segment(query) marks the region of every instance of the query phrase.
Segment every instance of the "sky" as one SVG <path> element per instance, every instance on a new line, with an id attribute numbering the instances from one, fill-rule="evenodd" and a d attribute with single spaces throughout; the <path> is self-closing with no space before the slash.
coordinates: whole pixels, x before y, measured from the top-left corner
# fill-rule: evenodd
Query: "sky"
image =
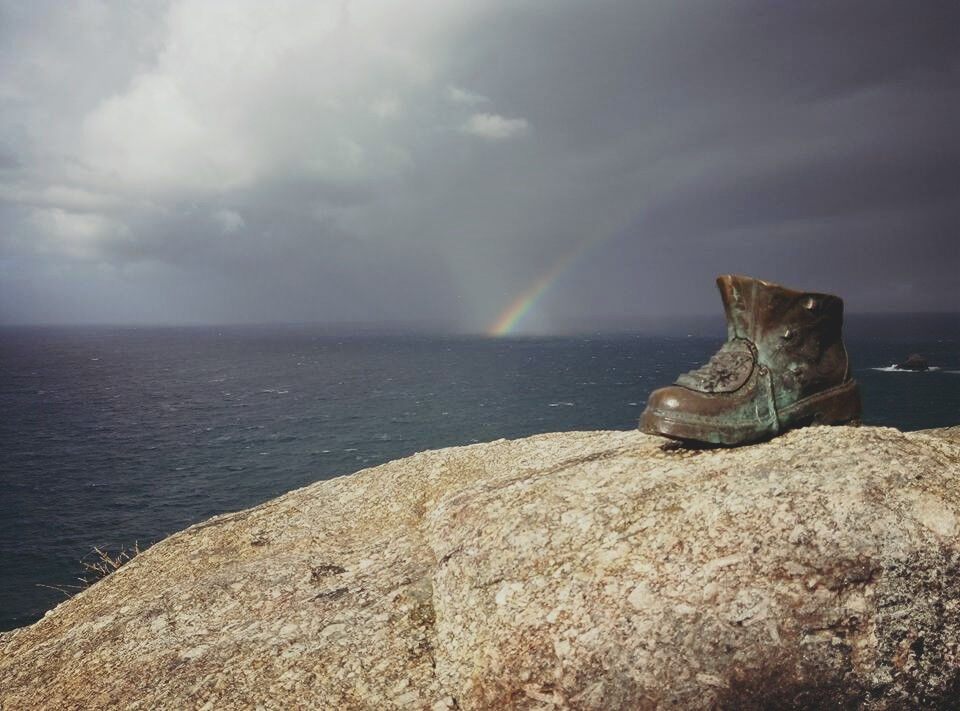
<path id="1" fill-rule="evenodd" d="M 427 326 L 464 332 L 548 333 L 721 311 L 713 278 L 730 271 L 843 296 L 849 312 L 960 311 L 960 5 L 953 0 L 783 3 L 733 0 L 338 0 L 0 1 L 0 323 L 209 323 L 318 322 Z"/>

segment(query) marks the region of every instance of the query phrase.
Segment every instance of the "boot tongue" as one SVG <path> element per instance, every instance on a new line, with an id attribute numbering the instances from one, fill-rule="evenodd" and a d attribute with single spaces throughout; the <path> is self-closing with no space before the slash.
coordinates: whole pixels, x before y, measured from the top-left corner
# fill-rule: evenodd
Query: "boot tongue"
<path id="1" fill-rule="evenodd" d="M 747 341 L 740 339 L 734 339 L 726 342 L 710 359 L 706 365 L 679 376 L 675 382 L 683 387 L 701 392 L 712 393 L 732 392 L 740 388 L 750 377 L 755 363 L 754 353 Z"/>

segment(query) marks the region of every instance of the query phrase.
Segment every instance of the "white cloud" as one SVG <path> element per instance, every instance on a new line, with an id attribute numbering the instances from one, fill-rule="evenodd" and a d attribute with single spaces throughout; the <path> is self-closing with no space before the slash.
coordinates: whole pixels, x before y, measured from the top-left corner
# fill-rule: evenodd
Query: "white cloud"
<path id="1" fill-rule="evenodd" d="M 528 121 L 522 118 L 508 118 L 498 114 L 484 113 L 478 113 L 472 115 L 461 127 L 462 132 L 488 140 L 495 141 L 510 139 L 526 134 L 530 129 Z"/>
<path id="2" fill-rule="evenodd" d="M 456 86 L 451 85 L 447 87 L 447 96 L 450 101 L 457 104 L 472 106 L 489 102 L 489 98 L 478 93 L 474 93 Z"/>
<path id="3" fill-rule="evenodd" d="M 95 256 L 101 243 L 106 240 L 128 235 L 128 230 L 124 224 L 113 219 L 96 213 L 79 213 L 56 208 L 33 209 L 29 214 L 28 221 L 34 229 L 37 240 L 32 246 L 35 251 L 63 254 L 76 258 L 90 258 Z"/>
<path id="4" fill-rule="evenodd" d="M 166 19 L 166 39 L 153 65 L 133 78 L 126 89 L 100 102 L 83 120 L 81 159 L 105 183 L 121 182 L 128 191 L 182 195 L 219 194 L 281 176 L 304 174 L 331 184 L 353 184 L 400 172 L 410 163 L 395 158 L 407 155 L 411 135 L 400 119 L 423 120 L 406 109 L 418 105 L 424 113 L 422 95 L 436 91 L 439 58 L 432 37 L 463 21 L 471 11 L 465 4 L 424 0 L 415 9 L 398 2 L 317 3 L 310 0 L 288 0 L 267 5 L 254 0 L 220 3 L 180 0 L 172 4 Z"/>
<path id="5" fill-rule="evenodd" d="M 246 223 L 242 216 L 238 212 L 227 209 L 220 209 L 212 214 L 212 217 L 217 224 L 219 224 L 223 233 L 228 234 L 233 233 L 245 227 Z"/>
<path id="6" fill-rule="evenodd" d="M 164 73 L 140 76 L 127 94 L 109 98 L 85 119 L 82 149 L 86 162 L 105 179 L 122 183 L 133 189 L 186 191 L 218 187 L 224 189 L 248 184 L 254 176 L 255 167 L 245 146 L 224 123 L 214 121 L 187 93 L 178 78 Z"/>
<path id="7" fill-rule="evenodd" d="M 60 207 L 68 210 L 83 211 L 89 210 L 94 211 L 119 207 L 123 203 L 117 196 L 72 186 L 56 184 L 41 188 L 35 188 L 0 184 L 0 201 L 42 207 Z"/>
<path id="8" fill-rule="evenodd" d="M 397 118 L 402 114 L 402 106 L 400 101 L 394 96 L 383 96 L 374 101 L 371 107 L 371 111 L 379 118 L 384 120 Z"/>

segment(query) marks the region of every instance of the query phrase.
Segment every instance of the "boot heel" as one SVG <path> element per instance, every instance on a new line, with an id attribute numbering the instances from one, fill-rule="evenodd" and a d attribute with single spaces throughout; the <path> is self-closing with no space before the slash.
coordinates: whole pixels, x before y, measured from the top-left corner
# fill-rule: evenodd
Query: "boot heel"
<path id="1" fill-rule="evenodd" d="M 799 402 L 788 410 L 780 413 L 785 427 L 792 427 L 806 425 L 826 425 L 859 424 L 861 413 L 860 397 L 858 384 L 854 381 L 849 382 L 816 395 Z"/>
<path id="2" fill-rule="evenodd" d="M 814 418 L 814 424 L 831 425 L 844 424 L 853 421 L 860 421 L 860 400 L 858 384 L 851 382 L 847 388 L 826 399 L 820 403 Z"/>

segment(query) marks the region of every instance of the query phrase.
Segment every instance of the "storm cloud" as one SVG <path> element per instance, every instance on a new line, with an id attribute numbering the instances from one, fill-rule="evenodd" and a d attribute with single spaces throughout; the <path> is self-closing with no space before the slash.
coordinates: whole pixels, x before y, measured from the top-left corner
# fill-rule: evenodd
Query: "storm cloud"
<path id="1" fill-rule="evenodd" d="M 611 2 L 455 0 L 304 2 L 4 2 L 0 24 L 0 322 L 232 322 L 301 321 L 423 324 L 463 331 L 482 331 L 545 274 L 557 277 L 521 323 L 521 330 L 544 332 L 716 309 L 712 280 L 717 273 L 738 272 L 844 295 L 851 311 L 958 310 L 960 195 L 960 6 L 953 2 Z"/>

